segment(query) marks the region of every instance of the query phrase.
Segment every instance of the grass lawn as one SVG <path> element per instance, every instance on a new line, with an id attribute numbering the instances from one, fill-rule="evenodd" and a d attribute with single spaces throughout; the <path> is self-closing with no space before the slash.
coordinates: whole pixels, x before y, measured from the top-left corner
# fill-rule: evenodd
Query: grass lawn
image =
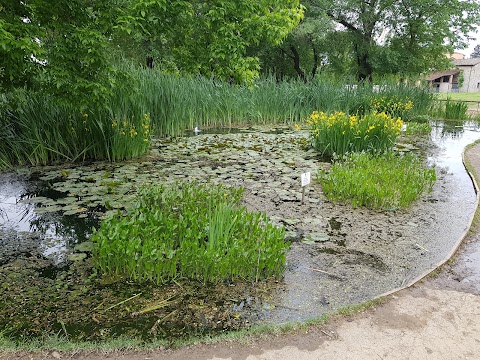
<path id="1" fill-rule="evenodd" d="M 441 93 L 437 94 L 439 100 L 447 100 L 447 98 L 452 100 L 459 101 L 479 101 L 480 103 L 480 92 L 472 93 L 462 92 L 458 92 L 460 93 Z"/>

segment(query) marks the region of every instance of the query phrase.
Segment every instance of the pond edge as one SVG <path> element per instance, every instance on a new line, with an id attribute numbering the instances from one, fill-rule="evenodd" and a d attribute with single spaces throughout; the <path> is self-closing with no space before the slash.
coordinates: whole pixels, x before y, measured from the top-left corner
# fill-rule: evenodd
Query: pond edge
<path id="1" fill-rule="evenodd" d="M 449 261 L 456 253 L 468 235 L 470 231 L 478 211 L 480 200 L 480 194 L 477 180 L 475 175 L 476 171 L 468 162 L 466 158 L 466 152 L 476 146 L 480 146 L 480 140 L 478 140 L 466 146 L 462 152 L 462 162 L 468 175 L 472 181 L 476 197 L 474 209 L 471 215 L 466 227 L 461 235 L 445 258 L 437 263 L 434 267 L 424 272 L 416 277 L 405 285 L 388 291 L 372 298 L 371 300 L 375 300 L 384 298 L 411 287 L 418 283 L 439 269 Z M 480 169 L 476 170 L 480 171 Z"/>

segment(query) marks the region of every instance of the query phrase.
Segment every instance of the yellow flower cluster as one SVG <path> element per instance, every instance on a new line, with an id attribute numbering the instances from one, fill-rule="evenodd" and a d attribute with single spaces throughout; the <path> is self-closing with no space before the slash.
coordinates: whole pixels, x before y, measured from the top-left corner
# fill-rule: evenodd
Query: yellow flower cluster
<path id="1" fill-rule="evenodd" d="M 144 142 L 149 142 L 150 128 L 150 114 L 144 114 L 142 118 L 141 125 L 138 130 L 136 126 L 135 127 L 134 121 L 130 122 L 125 114 L 123 114 L 121 119 L 114 119 L 111 124 L 112 129 L 118 129 L 119 133 L 123 136 L 128 136 L 132 138 L 136 137 L 139 133 L 140 130 Z"/>
<path id="2" fill-rule="evenodd" d="M 405 112 L 412 109 L 414 107 L 414 103 L 408 99 L 401 99 L 397 97 L 393 97 L 389 98 L 384 96 L 372 99 L 370 103 L 370 108 L 371 106 L 372 111 L 381 113 L 382 112 L 392 115 L 396 116 L 401 115 Z"/>
<path id="3" fill-rule="evenodd" d="M 315 147 L 323 153 L 338 154 L 355 151 L 374 150 L 382 151 L 390 148 L 398 135 L 403 124 L 401 118 L 395 118 L 383 112 L 375 112 L 362 116 L 345 114 L 344 112 L 337 112 L 329 114 L 314 111 L 310 116 L 307 122 L 311 127 L 312 140 Z"/>

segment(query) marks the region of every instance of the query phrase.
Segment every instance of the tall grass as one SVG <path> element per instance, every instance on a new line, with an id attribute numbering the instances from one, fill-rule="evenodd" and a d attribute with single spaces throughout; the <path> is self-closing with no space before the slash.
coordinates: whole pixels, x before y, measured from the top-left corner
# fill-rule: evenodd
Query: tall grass
<path id="1" fill-rule="evenodd" d="M 456 102 L 448 100 L 447 100 L 445 104 L 445 119 L 452 119 L 456 120 L 467 119 L 468 104 L 464 102 Z"/>
<path id="2" fill-rule="evenodd" d="M 404 99 L 406 103 L 410 101 L 411 107 L 408 112 L 411 116 L 429 113 L 434 96 L 425 89 L 392 84 L 374 87 L 368 84 L 358 85 L 350 85 L 334 79 L 320 78 L 306 84 L 296 80 L 278 82 L 272 77 L 261 79 L 251 88 L 233 85 L 224 82 L 197 77 L 179 77 L 145 69 L 129 68 L 128 72 L 138 85 L 137 98 L 149 112 L 159 135 L 177 135 L 186 129 L 197 126 L 206 127 L 220 127 L 250 124 L 291 124 L 304 120 L 315 110 L 327 112 L 340 111 L 351 114 L 362 114 L 375 110 L 373 99 Z"/>
<path id="3" fill-rule="evenodd" d="M 366 153 L 353 153 L 334 163 L 330 171 L 320 171 L 319 178 L 325 196 L 331 201 L 350 203 L 354 206 L 364 206 L 376 209 L 385 209 L 389 210 L 407 207 L 425 191 L 431 189 L 436 179 L 435 169 L 428 169 L 419 158 L 411 154 L 401 155 L 391 152 L 378 156 Z"/>
<path id="4" fill-rule="evenodd" d="M 418 116 L 429 112 L 433 96 L 426 89 L 390 84 L 374 87 L 368 84 L 354 85 L 328 78 L 320 78 L 306 84 L 297 80 L 278 82 L 272 77 L 258 80 L 254 86 L 248 87 L 234 85 L 214 79 L 208 79 L 196 76 L 181 77 L 148 69 L 125 66 L 118 73 L 124 75 L 116 81 L 119 85 L 112 97 L 101 104 L 91 104 L 87 107 L 80 108 L 78 104 L 66 103 L 61 99 L 55 99 L 40 93 L 20 91 L 12 95 L 0 95 L 0 125 L 4 130 L 0 135 L 0 167 L 18 164 L 45 164 L 56 161 L 72 161 L 86 159 L 97 159 L 120 160 L 140 155 L 148 149 L 148 136 L 143 136 L 145 113 L 149 118 L 152 133 L 161 136 L 177 135 L 195 127 L 226 127 L 251 124 L 291 124 L 304 120 L 315 110 L 329 112 L 338 111 L 361 115 L 376 109 L 374 99 L 401 99 L 412 102 L 412 107 L 408 112 L 409 116 Z M 126 121 L 128 125 L 121 130 L 113 124 L 122 124 Z M 135 134 L 139 136 L 122 137 L 122 133 Z M 89 117 L 85 124 L 85 113 Z"/>
<path id="5" fill-rule="evenodd" d="M 150 115 L 137 106 L 127 102 L 125 94 L 118 94 L 110 99 L 109 103 L 88 109 L 80 109 L 74 104 L 65 103 L 43 94 L 21 92 L 16 94 L 14 107 L 3 106 L 0 110 L 0 126 L 5 130 L 0 133 L 0 165 L 11 166 L 16 164 L 25 165 L 44 165 L 58 161 L 69 162 L 88 159 L 99 160 L 104 159 L 112 161 L 122 160 L 142 155 L 148 150 L 151 136 L 150 131 Z"/>
<path id="6" fill-rule="evenodd" d="M 458 101 L 452 101 L 450 98 L 445 101 L 438 101 L 435 105 L 432 112 L 436 116 L 443 119 L 458 120 L 463 120 L 469 118 L 467 113 L 468 109 L 468 105 L 466 102 Z"/>
<path id="7" fill-rule="evenodd" d="M 137 207 L 131 210 L 125 215 L 118 214 L 105 219 L 98 230 L 92 237 L 95 244 L 94 253 L 94 261 L 104 275 L 122 276 L 138 282 L 166 283 L 182 278 L 199 280 L 205 282 L 216 282 L 226 280 L 257 280 L 263 278 L 282 276 L 288 244 L 284 242 L 284 230 L 271 225 L 263 214 L 249 212 L 239 205 L 242 191 L 209 184 L 187 183 L 179 183 L 170 187 L 156 186 L 145 187 L 140 190 Z"/>

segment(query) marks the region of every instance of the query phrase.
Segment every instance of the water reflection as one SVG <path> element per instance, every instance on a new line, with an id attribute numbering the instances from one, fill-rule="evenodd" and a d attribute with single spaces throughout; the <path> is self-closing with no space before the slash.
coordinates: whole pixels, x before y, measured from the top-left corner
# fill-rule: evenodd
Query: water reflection
<path id="1" fill-rule="evenodd" d="M 30 204 L 20 203 L 21 200 L 37 197 L 46 197 L 54 199 L 59 197 L 59 193 L 50 191 L 45 183 L 27 179 L 27 176 L 9 173 L 0 175 L 0 225 L 3 230 L 14 230 L 18 232 L 25 232 L 36 233 L 40 235 L 38 246 L 40 253 L 47 257 L 52 257 L 57 263 L 66 260 L 66 256 L 76 244 L 85 241 L 89 236 L 93 227 L 98 226 L 99 221 L 93 216 L 81 219 L 75 216 L 63 216 L 60 212 L 41 214 L 36 214 L 35 209 L 41 207 L 41 204 Z"/>
<path id="2" fill-rule="evenodd" d="M 480 138 L 480 125 L 476 122 L 467 122 L 463 123 L 456 121 L 451 122 L 445 121 L 436 121 L 431 123 L 432 127 L 431 139 L 439 148 L 439 153 L 429 157 L 429 160 L 434 163 L 439 167 L 445 168 L 450 172 L 464 172 L 463 162 L 459 161 L 459 156 L 465 147 Z"/>

